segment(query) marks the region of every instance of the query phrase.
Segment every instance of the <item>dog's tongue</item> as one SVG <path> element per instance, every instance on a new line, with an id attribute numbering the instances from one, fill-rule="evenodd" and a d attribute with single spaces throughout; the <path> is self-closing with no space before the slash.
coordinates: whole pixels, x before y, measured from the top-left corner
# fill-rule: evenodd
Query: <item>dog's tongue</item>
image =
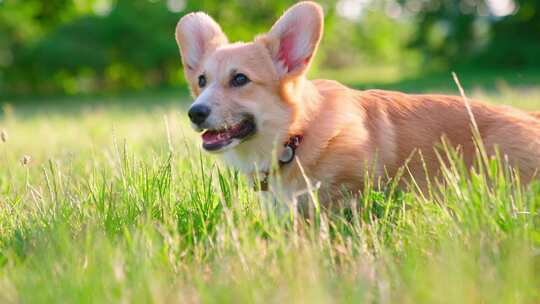
<path id="1" fill-rule="evenodd" d="M 203 133 L 202 136 L 203 142 L 207 144 L 214 144 L 227 141 L 238 135 L 241 130 L 242 132 L 242 124 L 238 124 L 234 126 L 225 130 L 209 130 Z"/>
<path id="2" fill-rule="evenodd" d="M 225 131 L 207 131 L 202 134 L 202 138 L 205 144 L 214 144 L 225 141 L 229 140 L 231 138 L 231 134 L 229 132 Z"/>
<path id="3" fill-rule="evenodd" d="M 216 151 L 232 143 L 235 138 L 240 139 L 244 138 L 252 133 L 255 127 L 254 125 L 250 123 L 243 122 L 226 129 L 218 130 L 207 130 L 202 134 L 203 148 L 209 151 Z"/>

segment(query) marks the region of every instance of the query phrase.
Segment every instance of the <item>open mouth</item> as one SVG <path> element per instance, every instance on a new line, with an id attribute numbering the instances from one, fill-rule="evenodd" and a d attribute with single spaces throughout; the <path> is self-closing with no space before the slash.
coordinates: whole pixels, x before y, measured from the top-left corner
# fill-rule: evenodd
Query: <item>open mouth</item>
<path id="1" fill-rule="evenodd" d="M 245 119 L 237 124 L 230 126 L 226 128 L 210 130 L 206 130 L 202 135 L 203 144 L 203 148 L 208 151 L 217 151 L 226 147 L 230 145 L 235 142 L 237 143 L 247 138 L 255 133 L 256 127 L 253 119 Z"/>

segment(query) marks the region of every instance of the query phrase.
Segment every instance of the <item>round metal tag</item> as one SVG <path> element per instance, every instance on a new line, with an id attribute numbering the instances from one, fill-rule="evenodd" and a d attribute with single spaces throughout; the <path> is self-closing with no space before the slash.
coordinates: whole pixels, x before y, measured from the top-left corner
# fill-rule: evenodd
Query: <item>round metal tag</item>
<path id="1" fill-rule="evenodd" d="M 293 160 L 294 156 L 294 150 L 292 147 L 288 146 L 286 146 L 279 158 L 279 160 L 280 162 L 285 164 L 289 163 Z"/>

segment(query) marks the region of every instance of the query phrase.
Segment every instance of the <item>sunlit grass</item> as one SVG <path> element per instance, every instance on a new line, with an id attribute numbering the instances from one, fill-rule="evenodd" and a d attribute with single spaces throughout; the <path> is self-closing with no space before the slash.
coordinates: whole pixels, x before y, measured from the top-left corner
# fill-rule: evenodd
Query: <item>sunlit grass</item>
<path id="1" fill-rule="evenodd" d="M 199 151 L 196 135 L 189 128 L 183 111 L 185 104 L 175 103 L 176 97 L 157 100 L 149 99 L 145 104 L 101 103 L 84 109 L 40 106 L 6 107 L 0 125 L 7 135 L 7 142 L 0 142 L 0 302 L 188 302 L 280 302 L 481 303 L 536 303 L 540 301 L 540 185 L 523 187 L 504 166 L 489 162 L 469 178 L 457 160 L 446 172 L 447 185 L 426 196 L 391 189 L 376 191 L 368 188 L 361 198 L 349 202 L 352 208 L 342 212 L 324 213 L 310 220 L 268 211 L 242 177 Z M 489 92 L 473 91 L 476 97 L 530 109 L 540 109 L 540 89 L 517 90 L 509 89 Z"/>

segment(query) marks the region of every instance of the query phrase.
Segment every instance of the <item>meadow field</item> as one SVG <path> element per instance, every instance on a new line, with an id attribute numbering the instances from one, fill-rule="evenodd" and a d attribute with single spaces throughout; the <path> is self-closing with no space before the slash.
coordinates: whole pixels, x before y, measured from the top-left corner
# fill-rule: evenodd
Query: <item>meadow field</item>
<path id="1" fill-rule="evenodd" d="M 190 129 L 185 112 L 191 100 L 185 93 L 162 92 L 128 96 L 96 96 L 3 100 L 0 123 L 0 302 L 5 303 L 349 303 L 540 303 L 540 183 L 524 186 L 508 169 L 494 161 L 485 161 L 469 176 L 458 160 L 445 171 L 445 186 L 433 185 L 430 193 L 397 190 L 392 184 L 378 191 L 369 187 L 344 210 L 331 212 L 317 210 L 312 218 L 306 220 L 294 211 L 280 213 L 265 207 L 243 177 L 225 167 L 214 157 L 200 152 L 198 135 Z M 508 104 L 528 110 L 540 110 L 540 91 L 538 75 L 482 78 L 463 75 L 463 83 L 469 95 L 494 103 Z M 380 86 L 417 91 L 444 91 L 459 94 L 449 74 Z"/>

